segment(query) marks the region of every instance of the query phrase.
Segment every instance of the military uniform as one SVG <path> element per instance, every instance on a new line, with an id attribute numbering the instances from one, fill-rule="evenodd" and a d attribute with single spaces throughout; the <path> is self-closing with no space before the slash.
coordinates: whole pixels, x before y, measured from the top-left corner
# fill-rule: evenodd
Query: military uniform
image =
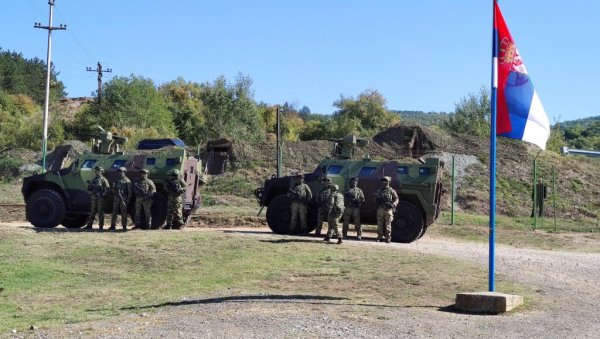
<path id="1" fill-rule="evenodd" d="M 113 191 L 114 195 L 113 204 L 112 216 L 110 229 L 115 231 L 116 227 L 117 217 L 121 213 L 121 220 L 123 229 L 126 230 L 127 228 L 127 216 L 128 204 L 130 200 L 132 193 L 132 188 L 131 181 L 127 178 L 125 174 L 127 170 L 123 167 L 119 168 L 120 178 L 116 180 L 113 184 Z"/>
<path id="2" fill-rule="evenodd" d="M 331 179 L 326 177 L 321 180 L 322 184 L 323 182 L 323 187 L 321 191 L 316 198 L 316 202 L 318 207 L 317 214 L 317 223 L 315 232 L 315 236 L 320 236 L 323 222 L 328 220 L 327 219 L 329 212 L 324 206 L 323 199 L 327 199 L 330 193 L 329 188 L 329 184 L 331 181 Z"/>
<path id="3" fill-rule="evenodd" d="M 327 235 L 324 239 L 324 241 L 328 241 L 334 236 L 338 238 L 338 244 L 342 244 L 342 234 L 340 233 L 339 224 L 338 222 L 344 211 L 344 198 L 342 194 L 338 192 L 338 186 L 332 184 L 328 187 L 330 187 L 330 194 L 327 200 L 322 203 L 326 206 L 325 207 L 329 212 L 327 220 L 328 222 L 328 230 Z"/>
<path id="4" fill-rule="evenodd" d="M 95 218 L 96 212 L 98 215 L 98 221 L 100 230 L 104 229 L 103 228 L 104 222 L 104 198 L 106 195 L 110 186 L 108 181 L 103 175 L 104 170 L 101 167 L 97 166 L 95 167 L 96 175 L 92 182 L 88 181 L 88 189 L 91 193 L 90 216 L 89 216 L 86 228 L 91 229 Z"/>
<path id="5" fill-rule="evenodd" d="M 384 238 L 388 244 L 391 240 L 391 224 L 393 220 L 393 214 L 398 202 L 398 195 L 389 185 L 391 181 L 391 177 L 387 177 L 382 178 L 382 186 L 375 194 L 375 202 L 377 206 L 377 232 L 378 236 L 377 241 L 382 241 Z"/>
<path id="6" fill-rule="evenodd" d="M 187 187 L 187 185 L 179 175 L 179 170 L 176 169 L 170 172 L 170 178 L 167 183 L 168 195 L 166 224 L 165 229 L 169 229 L 174 226 L 179 229 L 183 224 L 183 200 Z"/>
<path id="7" fill-rule="evenodd" d="M 344 195 L 344 199 L 345 207 L 343 217 L 343 225 L 342 229 L 343 237 L 346 239 L 349 227 L 350 219 L 353 218 L 358 240 L 362 240 L 362 230 L 360 218 L 360 207 L 365 200 L 364 194 L 362 190 L 356 186 L 358 179 L 354 177 L 350 179 L 350 187 L 345 191 Z"/>
<path id="8" fill-rule="evenodd" d="M 134 185 L 134 191 L 136 196 L 135 207 L 135 220 L 134 222 L 136 227 L 140 227 L 142 225 L 141 220 L 141 215 L 143 209 L 145 218 L 145 223 L 150 229 L 151 225 L 151 217 L 152 197 L 156 191 L 155 185 L 148 177 L 148 171 L 144 169 L 141 169 L 142 179 Z"/>
<path id="9" fill-rule="evenodd" d="M 308 185 L 303 183 L 303 175 L 296 175 L 297 181 L 295 185 L 288 190 L 287 195 L 292 200 L 291 209 L 291 219 L 289 228 L 290 232 L 295 232 L 297 227 L 297 219 L 300 219 L 300 233 L 307 234 L 307 210 L 308 204 L 312 199 L 312 193 Z"/>

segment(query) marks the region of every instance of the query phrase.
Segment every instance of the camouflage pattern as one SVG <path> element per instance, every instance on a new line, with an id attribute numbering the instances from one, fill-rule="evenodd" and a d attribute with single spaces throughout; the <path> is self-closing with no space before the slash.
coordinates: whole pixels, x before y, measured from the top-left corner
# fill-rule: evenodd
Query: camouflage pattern
<path id="1" fill-rule="evenodd" d="M 151 224 L 151 210 L 153 201 L 152 198 L 153 194 L 156 192 L 156 188 L 154 182 L 147 178 L 147 171 L 142 173 L 142 180 L 138 182 L 134 185 L 134 190 L 136 198 L 135 203 L 135 218 L 134 222 L 136 227 L 141 227 L 141 214 L 143 209 L 145 217 L 145 223 L 149 228 Z"/>
<path id="2" fill-rule="evenodd" d="M 316 197 L 316 202 L 318 207 L 317 214 L 317 223 L 315 231 L 315 236 L 319 236 L 321 233 L 323 221 L 327 221 L 329 213 L 329 209 L 326 208 L 323 202 L 328 200 L 330 195 L 330 190 L 327 184 Z"/>
<path id="3" fill-rule="evenodd" d="M 345 207 L 343 217 L 343 225 L 342 229 L 343 237 L 346 238 L 348 233 L 349 225 L 351 218 L 353 218 L 355 227 L 357 233 L 357 237 L 359 240 L 362 239 L 362 230 L 360 218 L 360 208 L 365 200 L 364 194 L 362 190 L 356 186 L 358 181 L 356 178 L 352 178 L 350 182 L 350 187 L 345 191 L 344 196 L 344 201 Z"/>
<path id="4" fill-rule="evenodd" d="M 291 207 L 291 212 L 290 231 L 295 231 L 297 228 L 297 220 L 300 219 L 300 232 L 307 232 L 307 207 L 308 203 L 312 200 L 312 193 L 308 185 L 304 184 L 300 177 L 294 186 L 289 188 L 287 195 L 292 202 Z"/>
<path id="5" fill-rule="evenodd" d="M 187 186 L 184 180 L 180 177 L 178 172 L 173 171 L 167 184 L 168 193 L 167 208 L 166 229 L 170 229 L 174 226 L 177 228 L 181 227 L 184 223 L 183 216 L 183 201 Z"/>
<path id="6" fill-rule="evenodd" d="M 110 187 L 108 180 L 102 175 L 103 171 L 100 167 L 96 167 L 96 175 L 92 181 L 88 182 L 88 191 L 90 191 L 91 197 L 90 211 L 90 215 L 87 222 L 87 229 L 92 228 L 96 213 L 98 214 L 98 220 L 99 228 L 102 229 L 104 225 L 104 198 L 108 192 L 108 190 Z"/>
<path id="7" fill-rule="evenodd" d="M 390 181 L 390 177 L 385 177 L 381 180 L 382 186 L 375 194 L 375 202 L 377 206 L 377 228 L 378 240 L 383 240 L 384 237 L 386 242 L 391 242 L 391 224 L 393 220 L 393 214 L 399 200 L 397 194 L 389 185 Z"/>
<path id="8" fill-rule="evenodd" d="M 120 213 L 121 217 L 121 223 L 124 230 L 128 229 L 127 228 L 127 216 L 128 204 L 131 198 L 132 192 L 132 185 L 130 180 L 125 176 L 126 169 L 122 167 L 119 170 L 120 174 L 120 178 L 115 181 L 112 188 L 114 197 L 113 198 L 113 207 L 112 212 L 111 225 L 110 229 L 113 230 L 116 228 L 117 217 Z"/>
<path id="9" fill-rule="evenodd" d="M 339 225 L 339 221 L 344 211 L 344 198 L 342 194 L 337 191 L 337 185 L 332 185 L 330 189 L 331 193 L 328 200 L 324 202 L 326 208 L 330 211 L 328 217 L 328 230 L 327 235 L 325 239 L 328 240 L 333 237 L 337 238 L 341 241 L 342 235 L 340 231 Z"/>

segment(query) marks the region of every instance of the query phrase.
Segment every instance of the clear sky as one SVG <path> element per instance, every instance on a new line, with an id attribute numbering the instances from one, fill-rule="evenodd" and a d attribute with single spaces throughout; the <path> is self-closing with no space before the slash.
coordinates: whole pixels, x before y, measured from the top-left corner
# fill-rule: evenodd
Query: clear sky
<path id="1" fill-rule="evenodd" d="M 233 80 L 240 71 L 254 80 L 255 100 L 270 103 L 288 102 L 308 106 L 313 113 L 333 113 L 332 103 L 341 95 L 355 96 L 366 89 L 377 89 L 388 99 L 388 108 L 398 110 L 453 111 L 455 102 L 469 93 L 475 93 L 484 85 L 489 88 L 491 65 L 492 0 L 209 0 L 56 0 L 54 25 L 67 24 L 69 30 L 53 32 L 53 60 L 70 97 L 89 96 L 97 87 L 96 74 L 85 70 L 99 62 L 114 72 L 105 76 L 105 82 L 112 76 L 136 74 L 153 79 L 158 84 L 182 77 L 189 81 L 201 82 L 210 81 L 221 75 Z M 600 108 L 597 102 L 600 74 L 600 1 L 586 0 L 501 0 L 500 5 L 507 23 L 551 122 L 600 115 Z M 46 59 L 46 31 L 32 28 L 35 21 L 48 25 L 48 0 L 0 0 L 0 48 L 22 52 L 25 57 Z"/>

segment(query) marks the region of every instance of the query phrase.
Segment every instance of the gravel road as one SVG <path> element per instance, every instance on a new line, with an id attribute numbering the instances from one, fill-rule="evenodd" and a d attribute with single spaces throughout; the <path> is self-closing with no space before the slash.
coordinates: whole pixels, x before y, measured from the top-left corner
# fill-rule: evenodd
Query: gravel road
<path id="1" fill-rule="evenodd" d="M 189 338 L 220 337 L 252 338 L 257 337 L 352 337 L 471 338 L 475 337 L 496 338 L 600 338 L 600 254 L 536 250 L 497 246 L 497 271 L 505 277 L 530 287 L 540 294 L 541 303 L 535 310 L 502 315 L 475 315 L 454 313 L 440 309 L 438 305 L 410 307 L 384 307 L 380 305 L 349 305 L 345 299 L 296 295 L 236 295 L 210 296 L 205 299 L 179 303 L 149 311 L 101 321 L 67 325 L 61 328 L 36 332 L 33 336 L 42 337 L 168 338 L 174 337 Z M 406 250 L 451 257 L 487 266 L 487 245 L 462 242 L 426 237 L 410 245 L 347 241 L 343 246 L 391 246 Z M 263 238 L 280 237 L 266 232 L 262 234 L 253 232 L 242 235 Z"/>

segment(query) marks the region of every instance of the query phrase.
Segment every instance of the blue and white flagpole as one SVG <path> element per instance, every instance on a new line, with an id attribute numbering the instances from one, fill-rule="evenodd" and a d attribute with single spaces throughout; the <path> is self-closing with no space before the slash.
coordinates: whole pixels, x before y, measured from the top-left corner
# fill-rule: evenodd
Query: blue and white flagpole
<path id="1" fill-rule="evenodd" d="M 498 34 L 494 26 L 496 21 L 495 14 L 495 4 L 496 0 L 493 0 L 492 4 L 493 16 L 493 21 L 492 30 L 493 34 L 492 41 L 492 61 L 491 108 L 490 121 L 491 125 L 490 130 L 490 171 L 489 226 L 489 292 L 495 292 L 495 238 L 496 210 L 496 129 L 496 108 L 498 81 Z"/>

